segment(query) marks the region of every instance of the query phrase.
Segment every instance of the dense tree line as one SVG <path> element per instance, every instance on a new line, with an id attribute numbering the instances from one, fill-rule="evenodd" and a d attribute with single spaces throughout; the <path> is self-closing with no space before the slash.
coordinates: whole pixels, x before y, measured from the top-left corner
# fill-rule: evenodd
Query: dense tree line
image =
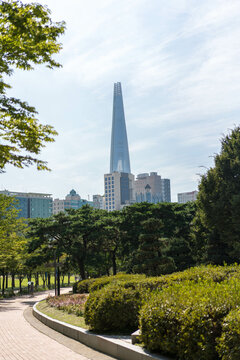
<path id="1" fill-rule="evenodd" d="M 162 203 L 158 204 L 140 203 L 127 207 L 122 211 L 108 212 L 104 210 L 96 210 L 87 205 L 77 210 L 71 209 L 47 219 L 34 219 L 30 221 L 28 250 L 32 255 L 27 264 L 40 264 L 51 260 L 55 251 L 59 258 L 65 257 L 65 264 L 80 274 L 84 280 L 87 276 L 98 276 L 112 273 L 115 274 L 119 271 L 145 273 L 149 275 L 158 275 L 186 268 L 196 263 L 191 250 L 191 223 L 195 214 L 194 204 L 168 204 Z M 177 247 L 178 239 L 181 246 Z"/>

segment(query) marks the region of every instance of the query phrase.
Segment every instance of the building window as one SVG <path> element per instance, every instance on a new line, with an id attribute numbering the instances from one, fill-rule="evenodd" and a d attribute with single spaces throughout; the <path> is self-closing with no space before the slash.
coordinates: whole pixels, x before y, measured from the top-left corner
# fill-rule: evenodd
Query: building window
<path id="1" fill-rule="evenodd" d="M 111 206 L 109 206 L 109 209 L 111 209 Z"/>
<path id="2" fill-rule="evenodd" d="M 112 206 L 113 209 L 116 207 Z"/>
<path id="3" fill-rule="evenodd" d="M 106 208 L 108 211 L 108 206 Z"/>
<path id="4" fill-rule="evenodd" d="M 114 177 L 112 177 L 112 180 L 114 180 Z"/>
<path id="5" fill-rule="evenodd" d="M 114 185 L 112 185 L 112 188 L 114 188 Z"/>

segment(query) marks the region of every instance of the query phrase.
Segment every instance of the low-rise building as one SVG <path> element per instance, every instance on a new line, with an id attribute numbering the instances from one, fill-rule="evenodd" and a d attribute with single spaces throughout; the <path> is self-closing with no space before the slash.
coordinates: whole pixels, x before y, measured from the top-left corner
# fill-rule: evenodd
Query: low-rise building
<path id="1" fill-rule="evenodd" d="M 76 192 L 73 188 L 68 195 L 66 195 L 65 199 L 54 199 L 53 204 L 53 214 L 57 214 L 66 210 L 67 209 L 78 209 L 87 204 L 93 207 L 94 207 L 94 205 L 93 201 L 85 200 L 86 199 L 81 199 L 80 195 L 76 193 Z"/>
<path id="2" fill-rule="evenodd" d="M 52 210 L 53 200 L 51 194 L 39 193 L 32 193 L 16 192 L 6 190 L 0 191 L 0 193 L 5 195 L 14 197 L 17 201 L 16 208 L 20 210 L 18 214 L 18 218 L 46 218 L 52 215 Z"/>
<path id="3" fill-rule="evenodd" d="M 178 203 L 185 203 L 191 201 L 196 201 L 198 193 L 198 191 L 194 190 L 196 191 L 189 192 L 179 193 L 177 194 L 178 198 Z"/>

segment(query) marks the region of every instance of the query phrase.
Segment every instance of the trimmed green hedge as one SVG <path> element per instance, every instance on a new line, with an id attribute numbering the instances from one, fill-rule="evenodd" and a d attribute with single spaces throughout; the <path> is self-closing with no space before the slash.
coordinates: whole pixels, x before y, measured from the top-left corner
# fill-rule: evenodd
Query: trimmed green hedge
<path id="1" fill-rule="evenodd" d="M 230 312 L 225 318 L 222 324 L 222 335 L 218 340 L 218 344 L 217 348 L 219 355 L 222 360 L 240 360 L 240 310 L 237 309 Z"/>
<path id="2" fill-rule="evenodd" d="M 207 281 L 196 283 L 190 281 L 180 284 L 174 284 L 160 292 L 153 295 L 150 301 L 141 309 L 140 316 L 140 327 L 143 344 L 150 350 L 157 351 L 166 354 L 176 356 L 180 359 L 189 360 L 214 360 L 218 359 L 217 346 L 218 339 L 221 335 L 222 331 L 222 322 L 226 315 L 233 309 L 240 305 L 240 282 L 233 279 L 219 283 L 211 282 Z M 229 360 L 233 358 L 225 358 Z"/>
<path id="3" fill-rule="evenodd" d="M 84 315 L 86 324 L 89 325 L 92 330 L 99 331 L 109 331 L 136 330 L 138 327 L 138 321 L 139 311 L 143 302 L 143 295 L 140 290 L 129 288 L 125 288 L 119 284 L 117 285 L 110 285 L 91 293 L 85 305 Z"/>
<path id="4" fill-rule="evenodd" d="M 91 279 L 87 279 L 79 281 L 73 284 L 73 294 L 80 294 L 89 293 L 89 287 L 97 280 L 93 278 L 89 278 Z"/>
<path id="5" fill-rule="evenodd" d="M 240 279 L 240 268 L 238 265 L 226 266 L 214 266 L 211 265 L 207 266 L 202 266 L 188 269 L 182 272 L 178 272 L 167 275 L 156 277 L 147 277 L 141 274 L 128 274 L 120 273 L 114 276 L 106 276 L 98 278 L 93 278 L 80 281 L 73 285 L 73 293 L 89 293 L 100 289 L 107 285 L 120 283 L 124 284 L 125 288 L 130 287 L 134 288 L 139 287 L 152 290 L 161 289 L 169 286 L 173 283 L 181 283 L 187 281 L 189 281 L 197 283 L 202 281 L 219 282 L 229 279 L 233 277 Z"/>

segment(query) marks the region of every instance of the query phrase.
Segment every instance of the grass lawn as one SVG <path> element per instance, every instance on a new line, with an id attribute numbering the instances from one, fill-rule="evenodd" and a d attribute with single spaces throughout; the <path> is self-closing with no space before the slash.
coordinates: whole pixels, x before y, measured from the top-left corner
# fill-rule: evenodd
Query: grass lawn
<path id="1" fill-rule="evenodd" d="M 54 319 L 68 323 L 72 325 L 78 326 L 84 328 L 84 329 L 88 329 L 90 328 L 86 325 L 83 317 L 77 316 L 74 314 L 69 314 L 63 310 L 59 310 L 53 307 L 50 307 L 47 303 L 45 299 L 44 301 L 42 301 L 37 305 L 37 309 L 44 314 Z"/>

